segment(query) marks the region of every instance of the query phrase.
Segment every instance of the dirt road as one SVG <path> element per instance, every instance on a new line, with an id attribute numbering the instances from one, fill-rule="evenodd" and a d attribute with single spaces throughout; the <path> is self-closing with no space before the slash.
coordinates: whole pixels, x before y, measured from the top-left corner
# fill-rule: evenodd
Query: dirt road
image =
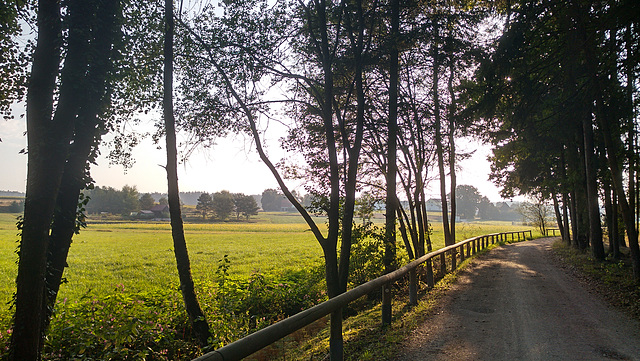
<path id="1" fill-rule="evenodd" d="M 412 334 L 398 359 L 404 361 L 438 360 L 640 360 L 640 323 L 611 308 L 597 295 L 589 293 L 552 259 L 550 248 L 553 240 L 548 238 L 514 244 L 495 249 L 461 273 L 459 279 L 442 301 L 436 315 Z"/>

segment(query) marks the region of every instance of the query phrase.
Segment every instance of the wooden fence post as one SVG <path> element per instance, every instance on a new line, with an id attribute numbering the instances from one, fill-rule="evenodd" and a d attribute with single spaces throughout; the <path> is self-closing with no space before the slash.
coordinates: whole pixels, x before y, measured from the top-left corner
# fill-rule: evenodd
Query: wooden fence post
<path id="1" fill-rule="evenodd" d="M 445 254 L 444 252 L 440 254 L 440 257 L 441 271 L 443 275 L 444 278 L 444 274 L 445 276 L 447 272 L 446 259 L 446 252 Z"/>
<path id="2" fill-rule="evenodd" d="M 452 273 L 457 267 L 457 247 L 454 247 L 451 251 L 451 262 L 452 264 L 451 269 Z"/>
<path id="3" fill-rule="evenodd" d="M 418 304 L 417 295 L 417 278 L 416 269 L 412 269 L 409 273 L 409 301 L 410 305 L 415 306 Z"/>
<path id="4" fill-rule="evenodd" d="M 435 283 L 434 282 L 433 266 L 432 263 L 431 259 L 429 259 L 426 261 L 427 273 L 427 284 L 430 289 L 434 288 Z"/>
<path id="5" fill-rule="evenodd" d="M 392 320 L 392 304 L 391 306 L 392 298 L 392 293 L 391 295 L 392 288 L 390 283 L 385 283 L 382 288 L 382 325 L 390 325 Z"/>

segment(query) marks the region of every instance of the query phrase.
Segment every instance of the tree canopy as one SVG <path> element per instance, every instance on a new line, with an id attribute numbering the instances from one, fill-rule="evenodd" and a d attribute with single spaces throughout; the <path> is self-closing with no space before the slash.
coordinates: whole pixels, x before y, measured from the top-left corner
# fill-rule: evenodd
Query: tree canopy
<path id="1" fill-rule="evenodd" d="M 11 103 L 26 98 L 29 169 L 20 247 L 11 359 L 38 360 L 73 236 L 85 219 L 82 211 L 129 214 L 152 201 L 129 185 L 120 189 L 93 187 L 89 169 L 96 159 L 102 134 L 114 132 L 110 158 L 130 165 L 130 147 L 139 142 L 139 134 L 128 133 L 124 124 L 164 104 L 164 112 L 154 140 L 167 136 L 169 196 L 159 202 L 172 204 L 172 225 L 182 229 L 175 167 L 177 163 L 176 131 L 186 133 L 185 157 L 198 146 L 214 146 L 217 138 L 235 132 L 248 133 L 263 163 L 269 168 L 280 188 L 264 190 L 261 203 L 264 211 L 278 211 L 288 203 L 302 215 L 323 253 L 327 294 L 332 298 L 348 290 L 352 239 L 362 234 L 355 217 L 370 218 L 374 198 L 385 201 L 384 273 L 394 270 L 396 259 L 396 224 L 410 259 L 424 254 L 431 246 L 425 188 L 437 181 L 445 245 L 456 240 L 456 215 L 468 220 L 500 212 L 472 185 L 457 185 L 456 171 L 463 155 L 455 145 L 460 135 L 476 136 L 492 146 L 491 179 L 502 188 L 503 197 L 526 195 L 552 207 L 564 240 L 579 249 L 589 249 L 596 260 L 606 259 L 601 218 L 604 209 L 609 237 L 609 253 L 616 258 L 625 238 L 615 234 L 617 216 L 624 222 L 635 277 L 640 280 L 640 255 L 637 220 L 640 207 L 638 140 L 639 7 L 636 1 L 509 1 L 505 2 L 368 0 L 275 2 L 264 0 L 227 1 L 179 10 L 173 30 L 173 1 L 134 2 L 125 0 L 24 2 L 16 0 L 0 3 L 0 110 L 5 116 Z M 253 197 L 224 191 L 200 195 L 196 208 L 205 218 L 211 212 L 220 220 L 254 216 L 258 206 Z M 275 160 L 265 145 L 272 120 L 284 124 L 288 130 L 281 143 L 287 155 Z M 342 310 L 336 310 L 331 316 L 331 359 L 342 358 Z M 18 45 L 21 19 L 38 28 L 37 40 L 25 51 Z M 309 208 L 294 189 L 299 183 L 313 200 Z M 324 216 L 322 225 L 312 214 Z"/>

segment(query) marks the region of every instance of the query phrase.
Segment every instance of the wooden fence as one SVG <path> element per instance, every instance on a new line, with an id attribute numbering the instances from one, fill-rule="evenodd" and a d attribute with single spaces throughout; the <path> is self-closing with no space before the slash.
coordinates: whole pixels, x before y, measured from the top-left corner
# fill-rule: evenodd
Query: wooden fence
<path id="1" fill-rule="evenodd" d="M 434 287 L 434 260 L 438 261 L 441 273 L 448 273 L 447 255 L 449 255 L 450 269 L 453 270 L 457 268 L 459 257 L 460 263 L 477 252 L 496 242 L 509 241 L 509 235 L 512 241 L 519 240 L 526 240 L 526 232 L 531 239 L 533 234 L 529 231 L 505 232 L 474 237 L 457 243 L 427 254 L 411 262 L 399 269 L 356 287 L 351 290 L 258 331 L 243 338 L 202 356 L 192 361 L 236 361 L 248 356 L 292 333 L 337 310 L 344 307 L 356 299 L 381 289 L 385 286 L 400 279 L 410 273 L 410 303 L 417 304 L 417 284 L 416 269 L 425 263 L 427 283 L 429 288 Z"/>
<path id="2" fill-rule="evenodd" d="M 545 235 L 548 236 L 552 233 L 552 236 L 556 236 L 556 232 L 557 230 L 560 234 L 560 229 L 558 228 L 549 228 L 545 229 Z"/>

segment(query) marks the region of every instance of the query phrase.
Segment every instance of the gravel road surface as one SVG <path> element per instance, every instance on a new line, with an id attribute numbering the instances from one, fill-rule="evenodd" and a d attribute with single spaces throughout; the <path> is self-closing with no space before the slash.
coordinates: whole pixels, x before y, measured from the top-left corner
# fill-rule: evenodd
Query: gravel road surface
<path id="1" fill-rule="evenodd" d="M 442 300 L 435 315 L 411 335 L 397 360 L 408 361 L 435 360 L 640 360 L 640 323 L 608 305 L 596 294 L 591 293 L 577 281 L 553 259 L 550 250 L 553 239 L 547 238 L 513 244 L 495 249 L 483 256 L 460 274 L 459 279 Z"/>

